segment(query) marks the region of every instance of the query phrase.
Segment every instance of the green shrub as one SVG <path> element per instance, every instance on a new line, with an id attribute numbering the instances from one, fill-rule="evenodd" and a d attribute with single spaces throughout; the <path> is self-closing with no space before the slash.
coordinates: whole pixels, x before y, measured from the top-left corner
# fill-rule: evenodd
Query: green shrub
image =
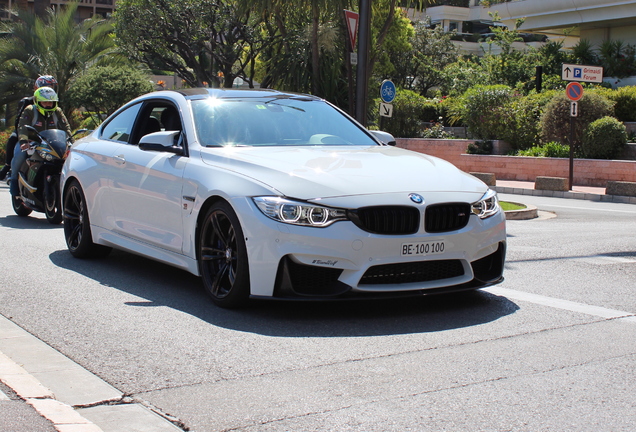
<path id="1" fill-rule="evenodd" d="M 589 124 L 583 136 L 582 149 L 585 157 L 595 159 L 612 159 L 617 157 L 627 144 L 628 138 L 624 124 L 612 117 L 603 117 Z"/>
<path id="2" fill-rule="evenodd" d="M 433 138 L 450 139 L 455 138 L 454 134 L 445 130 L 444 125 L 440 122 L 436 122 L 429 128 L 424 129 L 420 136 L 423 138 Z M 441 121 L 441 116 L 440 119 Z"/>
<path id="3" fill-rule="evenodd" d="M 491 155 L 493 150 L 493 142 L 488 140 L 483 141 L 476 141 L 473 143 L 468 144 L 466 152 L 468 154 Z"/>
<path id="4" fill-rule="evenodd" d="M 413 137 L 420 137 L 423 129 L 422 122 L 434 122 L 441 116 L 439 103 L 426 98 L 413 91 L 400 89 L 397 94 L 393 102 L 393 116 L 390 118 L 385 118 L 383 122 L 383 129 L 396 137 L 408 138 Z M 379 107 L 379 100 L 375 100 L 374 105 Z M 377 108 L 373 110 L 376 112 Z"/>
<path id="5" fill-rule="evenodd" d="M 502 127 L 500 139 L 504 140 L 514 149 L 527 149 L 540 142 L 541 131 L 540 124 L 541 117 L 547 105 L 559 92 L 554 90 L 537 93 L 532 93 L 526 96 L 515 97 L 504 114 L 505 118 L 505 127 Z"/>
<path id="6" fill-rule="evenodd" d="M 10 136 L 13 131 L 13 128 L 9 128 L 3 131 L 0 131 L 0 167 L 1 167 L 5 164 L 6 158 L 6 144 Z"/>
<path id="7" fill-rule="evenodd" d="M 626 87 L 621 87 L 615 90 L 608 91 L 603 94 L 615 103 L 614 109 L 616 119 L 623 122 L 632 122 L 636 121 L 636 86 L 624 86 Z"/>
<path id="8" fill-rule="evenodd" d="M 469 133 L 476 139 L 498 139 L 502 135 L 506 125 L 503 120 L 506 116 L 505 114 L 512 99 L 513 91 L 510 87 L 503 85 L 494 85 L 488 86 L 478 85 L 466 91 L 461 98 L 461 102 L 457 103 L 452 106 L 453 113 L 452 117 L 454 121 L 461 120 L 468 128 Z"/>
<path id="9" fill-rule="evenodd" d="M 564 92 L 555 96 L 547 105 L 541 117 L 541 136 L 542 142 L 546 142 L 555 141 L 572 145 L 570 141 L 571 101 Z M 613 103 L 599 94 L 591 92 L 584 92 L 583 96 L 578 102 L 578 117 L 574 117 L 574 126 L 573 143 L 575 147 L 580 146 L 585 128 L 594 121 L 603 117 L 613 115 Z"/>
<path id="10" fill-rule="evenodd" d="M 569 158 L 569 145 L 564 145 L 560 143 L 552 141 L 541 145 L 534 146 L 528 149 L 524 150 L 519 150 L 516 155 L 523 156 L 544 157 Z"/>

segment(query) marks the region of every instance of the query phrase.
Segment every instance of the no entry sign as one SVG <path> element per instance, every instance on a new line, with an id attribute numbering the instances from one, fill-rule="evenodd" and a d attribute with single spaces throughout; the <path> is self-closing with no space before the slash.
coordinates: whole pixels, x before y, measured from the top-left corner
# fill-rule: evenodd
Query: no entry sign
<path id="1" fill-rule="evenodd" d="M 566 87 L 566 95 L 569 99 L 573 101 L 577 101 L 581 99 L 583 95 L 583 88 L 581 84 L 577 82 L 570 82 Z"/>

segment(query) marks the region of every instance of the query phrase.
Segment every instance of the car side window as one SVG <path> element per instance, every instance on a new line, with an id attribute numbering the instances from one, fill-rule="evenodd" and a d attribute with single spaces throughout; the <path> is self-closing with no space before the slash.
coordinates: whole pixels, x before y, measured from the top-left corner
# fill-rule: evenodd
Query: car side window
<path id="1" fill-rule="evenodd" d="M 132 106 L 119 113 L 106 124 L 102 130 L 101 137 L 104 139 L 117 141 L 126 143 L 128 142 L 137 116 L 142 105 L 141 103 Z"/>
<path id="2" fill-rule="evenodd" d="M 134 135 L 130 141 L 133 144 L 138 143 L 142 137 L 151 133 L 162 131 L 182 131 L 182 123 L 178 109 L 173 105 L 165 101 L 152 101 L 143 108 L 138 116 L 136 128 Z M 182 146 L 183 134 L 178 134 L 175 138 L 175 145 Z"/>

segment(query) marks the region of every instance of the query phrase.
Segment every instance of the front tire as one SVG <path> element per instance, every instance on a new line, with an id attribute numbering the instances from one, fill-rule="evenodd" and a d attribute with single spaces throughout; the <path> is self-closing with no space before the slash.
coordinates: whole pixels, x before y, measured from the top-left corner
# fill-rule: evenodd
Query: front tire
<path id="1" fill-rule="evenodd" d="M 58 181 L 52 181 L 48 186 L 48 191 L 45 195 L 44 199 L 45 215 L 49 223 L 57 225 L 63 222 L 63 216 L 61 206 L 61 202 Z"/>
<path id="2" fill-rule="evenodd" d="M 111 248 L 93 243 L 86 201 L 85 196 L 79 183 L 77 180 L 72 180 L 64 192 L 64 210 L 63 214 L 65 238 L 69 252 L 76 258 L 104 257 L 110 253 Z"/>
<path id="3" fill-rule="evenodd" d="M 25 217 L 31 214 L 32 210 L 28 207 L 27 207 L 19 196 L 11 196 L 12 204 L 13 209 L 16 214 L 17 215 L 21 217 Z"/>
<path id="4" fill-rule="evenodd" d="M 200 270 L 206 290 L 216 305 L 226 308 L 233 308 L 243 306 L 249 298 L 250 290 L 249 269 L 245 239 L 238 218 L 230 205 L 225 202 L 217 202 L 209 208 L 202 222 L 198 240 L 198 254 Z"/>

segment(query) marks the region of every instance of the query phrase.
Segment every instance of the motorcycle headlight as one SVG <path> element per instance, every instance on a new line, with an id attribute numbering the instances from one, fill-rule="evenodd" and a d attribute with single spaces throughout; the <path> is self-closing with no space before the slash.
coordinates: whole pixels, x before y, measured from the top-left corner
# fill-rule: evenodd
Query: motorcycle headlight
<path id="1" fill-rule="evenodd" d="M 471 204 L 471 211 L 481 219 L 485 219 L 490 217 L 494 215 L 500 211 L 500 206 L 498 201 L 497 194 L 494 190 L 489 189 L 482 197 L 479 201 Z"/>
<path id="2" fill-rule="evenodd" d="M 40 157 L 47 161 L 51 162 L 54 158 L 50 153 L 40 150 L 39 149 L 38 153 Z"/>
<path id="3" fill-rule="evenodd" d="M 317 227 L 326 227 L 337 221 L 346 220 L 346 211 L 342 209 L 331 208 L 303 202 L 295 201 L 279 197 L 252 197 L 253 200 L 261 212 L 266 216 L 276 221 L 295 225 Z"/>

